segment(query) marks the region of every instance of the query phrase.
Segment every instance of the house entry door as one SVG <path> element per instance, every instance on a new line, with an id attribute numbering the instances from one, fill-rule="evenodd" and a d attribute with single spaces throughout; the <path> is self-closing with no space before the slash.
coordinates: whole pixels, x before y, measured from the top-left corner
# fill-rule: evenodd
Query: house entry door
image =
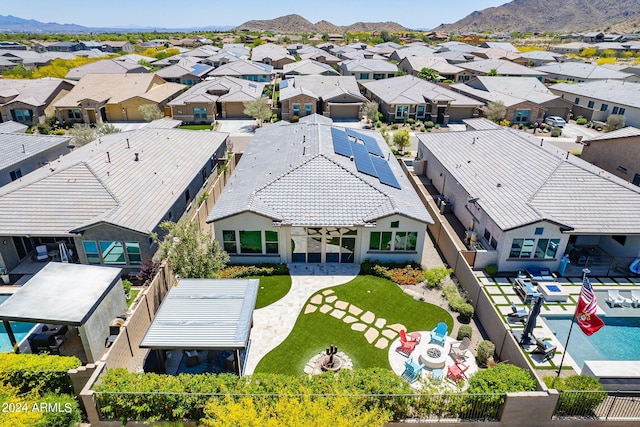
<path id="1" fill-rule="evenodd" d="M 355 263 L 355 252 L 357 233 L 357 229 L 344 227 L 293 227 L 291 231 L 291 249 L 292 253 L 291 260 L 295 263 Z"/>

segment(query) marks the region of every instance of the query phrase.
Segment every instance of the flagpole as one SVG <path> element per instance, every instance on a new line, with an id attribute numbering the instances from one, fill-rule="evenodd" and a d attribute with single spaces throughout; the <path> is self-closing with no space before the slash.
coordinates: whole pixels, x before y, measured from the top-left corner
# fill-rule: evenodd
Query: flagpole
<path id="1" fill-rule="evenodd" d="M 557 371 L 557 379 L 560 376 L 565 357 L 567 353 L 568 345 L 570 338 L 573 326 L 575 322 L 575 309 L 571 319 L 571 323 L 566 341 L 564 347 L 564 351 L 562 355 L 561 361 Z M 591 271 L 587 268 L 583 268 L 583 284 L 586 277 L 586 275 Z"/>

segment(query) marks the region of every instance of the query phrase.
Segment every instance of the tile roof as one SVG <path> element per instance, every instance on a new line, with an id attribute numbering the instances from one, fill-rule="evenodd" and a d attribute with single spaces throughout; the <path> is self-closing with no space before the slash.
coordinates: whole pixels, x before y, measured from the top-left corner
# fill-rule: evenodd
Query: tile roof
<path id="1" fill-rule="evenodd" d="M 565 62 L 561 63 L 551 63 L 534 68 L 534 69 L 548 74 L 562 76 L 568 76 L 586 80 L 625 79 L 633 76 L 633 74 L 621 72 L 597 65 L 578 62 Z"/>
<path id="2" fill-rule="evenodd" d="M 248 146 L 233 175 L 206 220 L 212 222 L 244 212 L 251 212 L 271 218 L 276 222 L 298 226 L 323 226 L 327 225 L 344 226 L 363 225 L 393 214 L 404 215 L 425 223 L 432 222 L 422 203 L 387 146 L 376 131 L 358 131 L 372 137 L 389 159 L 388 164 L 402 189 L 382 184 L 378 178 L 358 172 L 353 161 L 334 152 L 331 126 L 317 123 L 292 123 L 280 122 L 280 124 L 259 129 Z"/>
<path id="3" fill-rule="evenodd" d="M 512 77 L 490 76 L 479 76 L 465 83 L 451 85 L 452 88 L 463 93 L 489 101 L 493 101 L 502 100 L 506 106 L 514 105 L 526 101 L 538 104 L 542 104 L 552 100 L 559 99 L 560 97 L 552 93 L 544 84 L 534 77 Z"/>
<path id="4" fill-rule="evenodd" d="M 22 79 L 18 80 L 10 79 L 0 79 L 0 96 L 15 96 L 15 98 L 10 99 L 5 105 L 12 102 L 23 102 L 35 106 L 43 106 L 52 95 L 61 85 L 67 86 L 75 84 L 64 80 L 55 78 L 33 79 L 35 80 Z"/>
<path id="5" fill-rule="evenodd" d="M 291 55 L 288 52 L 284 47 L 270 43 L 267 43 L 254 47 L 251 53 L 251 59 L 258 62 L 268 58 L 275 61 L 287 58 L 295 62 L 295 58 Z"/>
<path id="6" fill-rule="evenodd" d="M 580 96 L 593 98 L 599 100 L 612 102 L 618 105 L 622 105 L 636 108 L 640 108 L 640 83 L 636 83 L 620 80 L 597 80 L 588 82 L 568 84 L 570 83 L 562 83 L 551 86 L 550 89 L 555 92 L 563 92 Z"/>
<path id="7" fill-rule="evenodd" d="M 66 136 L 56 136 L 20 133 L 0 133 L 0 171 L 31 158 L 36 158 L 43 152 L 56 147 L 66 146 L 72 137 Z"/>
<path id="8" fill-rule="evenodd" d="M 548 144 L 541 146 L 540 139 L 525 133 L 506 128 L 494 130 L 456 132 L 418 135 L 421 144 L 438 159 L 470 196 L 478 199 L 476 203 L 483 209 L 502 230 L 509 230 L 543 220 L 553 221 L 572 229 L 573 233 L 596 234 L 623 233 L 640 234 L 640 216 L 637 211 L 640 204 L 640 189 L 586 162 Z"/>
<path id="9" fill-rule="evenodd" d="M 394 64 L 386 60 L 376 59 L 353 59 L 344 61 L 340 64 L 340 68 L 348 71 L 349 72 L 376 72 L 395 73 L 398 71 L 398 67 Z"/>
<path id="10" fill-rule="evenodd" d="M 28 128 L 29 126 L 11 120 L 4 122 L 0 123 L 0 132 L 5 133 L 21 133 L 25 132 Z"/>
<path id="11" fill-rule="evenodd" d="M 461 63 L 456 65 L 466 69 L 482 73 L 488 73 L 494 69 L 498 72 L 496 73 L 506 76 L 533 76 L 533 77 L 546 75 L 546 73 L 538 67 L 539 68 L 531 68 L 523 66 L 507 60 L 495 59 L 487 59 L 485 60 L 475 61 L 467 63 Z"/>
<path id="12" fill-rule="evenodd" d="M 149 72 L 144 66 L 131 62 L 119 60 L 105 59 L 70 69 L 65 78 L 69 79 L 78 80 L 86 74 L 116 74 L 139 73 L 147 73 Z"/>
<path id="13" fill-rule="evenodd" d="M 631 137 L 640 137 L 640 129 L 630 126 L 624 128 L 602 134 L 597 136 L 584 139 L 583 142 L 600 141 L 608 141 L 614 139 L 624 138 Z"/>
<path id="14" fill-rule="evenodd" d="M 283 74 L 288 75 L 286 74 L 294 73 L 298 75 L 339 75 L 338 71 L 329 65 L 310 59 L 303 59 L 303 60 L 289 64 L 285 64 L 283 67 Z"/>
<path id="15" fill-rule="evenodd" d="M 464 69 L 454 65 L 449 64 L 445 57 L 437 56 L 423 57 L 417 56 L 408 56 L 402 62 L 408 63 L 413 70 L 421 71 L 424 68 L 432 68 L 440 74 L 456 74 L 465 71 Z"/>
<path id="16" fill-rule="evenodd" d="M 483 103 L 448 89 L 410 75 L 406 75 L 382 80 L 361 82 L 360 84 L 369 90 L 386 103 L 391 105 L 396 104 L 418 104 L 427 102 L 447 101 L 452 105 L 457 106 L 467 105 L 472 106 L 481 106 Z"/>
<path id="17" fill-rule="evenodd" d="M 172 106 L 200 102 L 208 103 L 215 102 L 238 102 L 251 101 L 261 97 L 263 91 L 266 84 L 258 82 L 252 82 L 239 78 L 223 76 L 211 78 L 197 84 L 167 104 Z"/>
<path id="18" fill-rule="evenodd" d="M 135 73 L 133 74 L 88 74 L 82 77 L 71 91 L 55 103 L 54 107 L 76 107 L 83 99 L 91 99 L 95 101 L 116 104 L 134 97 L 139 97 L 157 102 L 160 102 L 182 91 L 185 86 L 177 83 L 167 83 L 155 74 L 147 73 Z"/>
<path id="19" fill-rule="evenodd" d="M 273 73 L 273 69 L 270 65 L 243 60 L 236 61 L 221 65 L 209 74 L 211 76 L 235 76 L 258 75 L 269 76 Z"/>
<path id="20" fill-rule="evenodd" d="M 173 129 L 161 129 L 148 127 L 142 130 L 105 135 L 98 140 L 77 149 L 47 166 L 32 172 L 0 189 L 0 233 L 7 235 L 65 235 L 99 222 L 106 222 L 145 234 L 154 229 L 174 203 L 180 198 L 191 181 L 210 160 L 215 152 L 226 139 L 227 134 L 215 132 L 197 132 Z M 139 153 L 139 161 L 134 161 L 134 153 Z M 107 161 L 107 151 L 111 162 Z"/>
<path id="21" fill-rule="evenodd" d="M 355 77 L 351 76 L 292 76 L 288 81 L 290 82 L 288 86 L 280 89 L 280 99 L 284 100 L 303 93 L 321 99 L 328 100 L 343 93 L 349 94 L 353 97 L 364 101 L 365 97 L 361 95 Z"/>

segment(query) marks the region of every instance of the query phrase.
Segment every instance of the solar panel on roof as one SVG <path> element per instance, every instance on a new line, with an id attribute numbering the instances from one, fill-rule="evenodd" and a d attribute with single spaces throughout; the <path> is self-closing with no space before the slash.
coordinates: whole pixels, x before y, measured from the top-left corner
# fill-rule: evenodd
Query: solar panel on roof
<path id="1" fill-rule="evenodd" d="M 279 85 L 280 89 L 287 88 L 288 86 L 288 82 L 289 84 L 288 80 L 282 80 Z"/>
<path id="2" fill-rule="evenodd" d="M 347 128 L 347 134 L 355 138 L 362 140 L 369 153 L 376 155 L 380 157 L 384 157 L 384 154 L 380 148 L 376 139 L 368 135 L 363 134 L 352 130 Z"/>
<path id="3" fill-rule="evenodd" d="M 371 160 L 372 158 L 364 145 L 351 141 L 350 143 L 356 165 L 357 170 L 362 173 L 375 177 L 379 177 L 378 176 Z"/>
<path id="4" fill-rule="evenodd" d="M 349 140 L 347 134 L 343 131 L 339 129 L 331 127 L 331 129 L 334 151 L 337 154 L 349 157 L 353 155 Z"/>
<path id="5" fill-rule="evenodd" d="M 372 156 L 369 156 L 375 168 L 378 177 L 381 183 L 400 189 L 401 188 L 387 161 L 385 159 Z"/>

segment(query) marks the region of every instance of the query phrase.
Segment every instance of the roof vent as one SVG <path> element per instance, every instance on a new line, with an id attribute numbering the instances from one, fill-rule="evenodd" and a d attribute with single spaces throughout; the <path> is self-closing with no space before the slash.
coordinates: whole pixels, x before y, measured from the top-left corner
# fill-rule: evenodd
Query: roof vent
<path id="1" fill-rule="evenodd" d="M 107 153 L 107 162 L 110 163 L 111 163 L 110 154 L 107 150 L 106 155 Z"/>
<path id="2" fill-rule="evenodd" d="M 354 156 L 351 156 L 349 157 L 352 162 L 354 161 Z"/>
<path id="3" fill-rule="evenodd" d="M 135 156 L 134 161 L 138 162 L 139 160 L 139 153 L 134 153 Z"/>
<path id="4" fill-rule="evenodd" d="M 130 149 L 130 142 L 128 138 L 126 138 L 127 145 L 127 149 Z"/>

